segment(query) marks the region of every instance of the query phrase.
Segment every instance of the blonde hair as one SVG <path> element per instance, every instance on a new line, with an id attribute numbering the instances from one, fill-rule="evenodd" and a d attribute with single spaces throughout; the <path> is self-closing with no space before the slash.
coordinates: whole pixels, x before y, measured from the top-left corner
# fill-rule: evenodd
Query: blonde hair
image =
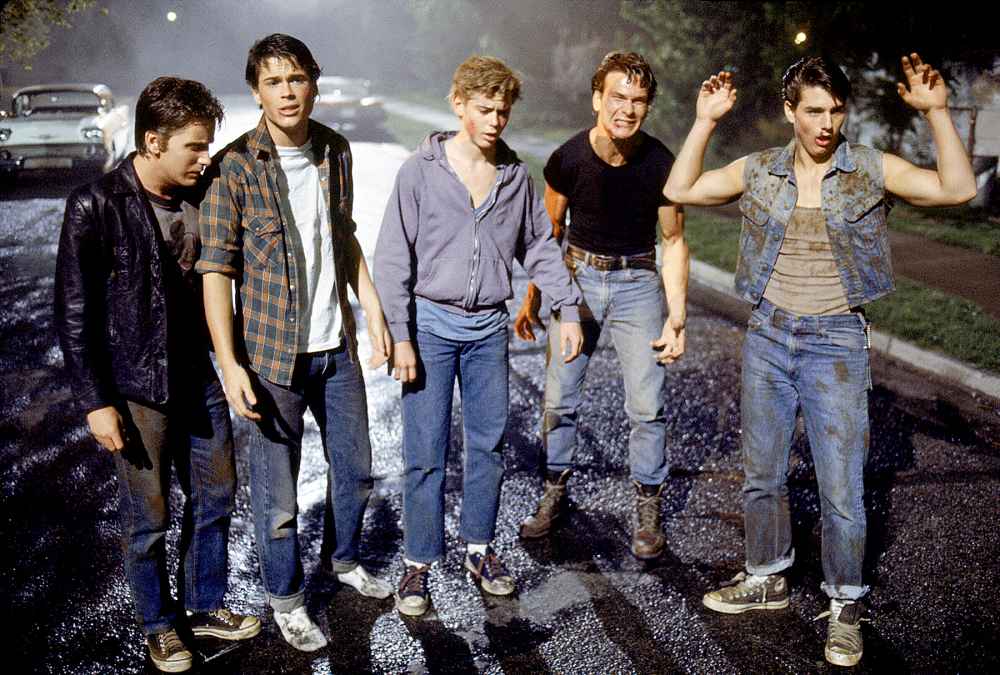
<path id="1" fill-rule="evenodd" d="M 521 81 L 517 75 L 499 59 L 488 56 L 473 55 L 469 57 L 458 66 L 454 73 L 448 98 L 457 96 L 464 100 L 468 100 L 477 94 L 481 94 L 491 98 L 502 96 L 510 103 L 516 102 L 520 96 Z"/>

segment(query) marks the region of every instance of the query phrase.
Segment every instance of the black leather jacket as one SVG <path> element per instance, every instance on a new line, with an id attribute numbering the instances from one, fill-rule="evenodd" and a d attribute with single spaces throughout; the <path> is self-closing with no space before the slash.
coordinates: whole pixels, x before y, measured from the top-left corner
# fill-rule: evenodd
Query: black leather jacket
<path id="1" fill-rule="evenodd" d="M 164 247 L 162 235 L 149 202 L 135 172 L 132 160 L 134 153 L 111 172 L 96 181 L 73 191 L 68 199 L 58 248 L 55 290 L 55 322 L 66 367 L 73 382 L 74 396 L 84 414 L 126 399 L 149 405 L 165 405 L 169 397 L 171 360 L 192 364 L 209 362 L 200 286 L 183 299 L 183 312 L 178 312 L 171 274 L 178 275 L 177 266 Z M 194 275 L 193 283 L 200 283 L 200 276 Z"/>

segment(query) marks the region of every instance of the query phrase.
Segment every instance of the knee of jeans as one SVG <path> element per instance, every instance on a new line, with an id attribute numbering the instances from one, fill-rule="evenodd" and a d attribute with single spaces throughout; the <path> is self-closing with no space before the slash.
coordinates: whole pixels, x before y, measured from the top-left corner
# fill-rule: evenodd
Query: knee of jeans
<path id="1" fill-rule="evenodd" d="M 297 528 L 297 516 L 295 512 L 291 512 L 279 509 L 271 510 L 269 521 L 269 534 L 271 539 L 282 539 L 295 535 Z"/>

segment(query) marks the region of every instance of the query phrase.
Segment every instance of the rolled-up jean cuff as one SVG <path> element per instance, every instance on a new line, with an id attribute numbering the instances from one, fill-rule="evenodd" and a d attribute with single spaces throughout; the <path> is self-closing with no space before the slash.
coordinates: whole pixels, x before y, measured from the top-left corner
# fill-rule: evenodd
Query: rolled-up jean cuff
<path id="1" fill-rule="evenodd" d="M 335 574 L 342 574 L 349 573 L 359 566 L 358 561 L 340 561 L 331 558 L 331 565 Z"/>
<path id="2" fill-rule="evenodd" d="M 289 596 L 279 596 L 268 594 L 268 603 L 274 611 L 278 612 L 287 613 L 305 605 L 304 592 L 300 592 Z"/>
<path id="3" fill-rule="evenodd" d="M 169 621 L 163 621 L 165 622 L 144 626 L 140 623 L 144 633 L 147 636 L 153 635 L 174 628 Z"/>
<path id="4" fill-rule="evenodd" d="M 857 600 L 869 593 L 870 587 L 866 585 L 861 586 L 851 585 L 829 585 L 824 582 L 821 585 L 821 589 L 828 597 L 838 599 Z"/>
<path id="5" fill-rule="evenodd" d="M 751 565 L 748 561 L 746 565 L 747 572 L 756 576 L 766 576 L 779 573 L 792 566 L 794 562 L 794 549 L 789 556 L 777 560 L 763 565 Z"/>

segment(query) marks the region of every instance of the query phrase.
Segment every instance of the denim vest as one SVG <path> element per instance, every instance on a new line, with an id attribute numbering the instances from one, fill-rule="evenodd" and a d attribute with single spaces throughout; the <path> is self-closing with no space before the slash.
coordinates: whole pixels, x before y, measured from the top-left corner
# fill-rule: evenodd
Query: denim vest
<path id="1" fill-rule="evenodd" d="M 822 180 L 821 203 L 833 255 L 849 306 L 856 307 L 891 293 L 895 288 L 891 263 L 886 218 L 891 206 L 885 194 L 881 152 L 862 146 L 851 146 L 844 139 L 837 148 L 832 165 Z M 773 148 L 747 156 L 743 177 L 745 190 L 739 204 L 743 216 L 739 255 L 735 277 L 735 290 L 745 300 L 755 305 L 761 300 L 782 244 L 787 224 L 796 205 L 798 192 L 793 168 L 795 140 L 783 148 Z"/>

